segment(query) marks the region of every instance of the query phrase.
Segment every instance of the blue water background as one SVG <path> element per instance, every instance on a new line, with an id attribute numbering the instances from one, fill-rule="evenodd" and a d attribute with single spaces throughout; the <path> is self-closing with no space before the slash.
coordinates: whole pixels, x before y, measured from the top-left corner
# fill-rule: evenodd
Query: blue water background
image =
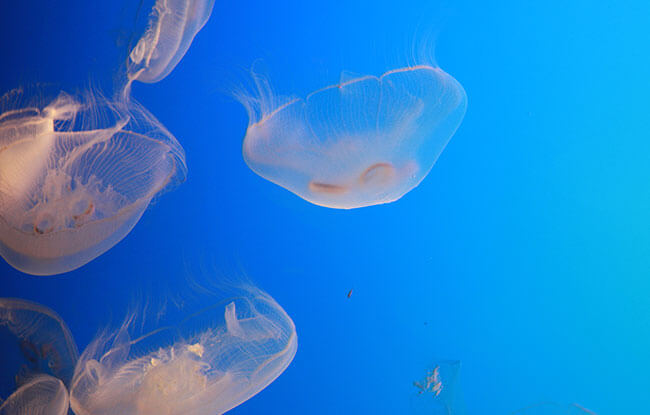
<path id="1" fill-rule="evenodd" d="M 650 4 L 645 1 L 500 1 L 331 1 L 217 2 L 211 18 L 175 71 L 159 84 L 135 84 L 133 93 L 179 140 L 187 152 L 188 181 L 153 204 L 133 231 L 113 249 L 80 269 L 59 277 L 28 277 L 0 262 L 0 294 L 38 301 L 55 309 L 68 324 L 82 349 L 104 325 L 119 322 L 139 301 L 158 301 L 194 277 L 216 280 L 248 278 L 270 293 L 295 320 L 299 338 L 298 354 L 289 369 L 272 385 L 231 413 L 236 414 L 408 414 L 415 390 L 411 382 L 424 376 L 438 358 L 462 361 L 461 380 L 467 415 L 504 414 L 538 401 L 577 402 L 601 414 L 650 414 L 650 149 L 649 130 Z M 378 75 L 387 70 L 414 63 L 413 45 L 434 47 L 437 63 L 465 86 L 469 104 L 465 120 L 422 185 L 394 204 L 341 212 L 312 205 L 251 173 L 241 158 L 241 143 L 247 122 L 245 111 L 226 94 L 248 81 L 248 71 L 256 60 L 279 92 L 301 95 L 339 80 L 342 72 Z M 92 85 L 111 94 L 132 34 L 143 30 L 147 15 L 136 18 L 137 1 L 94 2 L 62 0 L 14 2 L 0 5 L 0 90 L 33 83 L 54 83 L 71 90 Z"/>

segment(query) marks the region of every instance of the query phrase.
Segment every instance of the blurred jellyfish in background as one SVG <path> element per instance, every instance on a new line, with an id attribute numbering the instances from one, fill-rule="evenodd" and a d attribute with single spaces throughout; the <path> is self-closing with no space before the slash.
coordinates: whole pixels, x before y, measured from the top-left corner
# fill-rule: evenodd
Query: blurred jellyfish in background
<path id="1" fill-rule="evenodd" d="M 249 123 L 243 144 L 243 156 L 249 167 L 260 176 L 289 190 L 311 203 L 332 208 L 350 209 L 395 201 L 419 184 L 428 173 L 463 119 L 467 103 L 466 94 L 459 82 L 438 67 L 419 65 L 389 71 L 378 77 L 364 76 L 348 80 L 313 92 L 305 98 L 286 99 L 275 97 L 267 82 L 254 75 L 257 91 L 254 95 L 238 94 L 237 98 L 247 108 Z"/>
<path id="2" fill-rule="evenodd" d="M 70 331 L 60 317 L 53 311 L 41 305 L 24 300 L 1 297 L 0 302 L 0 392 L 0 415 L 50 415 L 67 414 L 69 401 L 66 385 L 71 381 L 78 356 L 78 352 Z"/>
<path id="3" fill-rule="evenodd" d="M 529 406 L 518 410 L 512 413 L 511 415 L 596 415 L 596 413 L 575 403 L 567 405 L 565 404 L 560 404 L 552 402 L 546 402 Z"/>
<path id="4" fill-rule="evenodd" d="M 21 90 L 15 90 L 0 98 L 0 235 L 0 255 L 14 267 L 26 273 L 37 275 L 52 275 L 76 269 L 103 253 L 125 237 L 137 222 L 154 196 L 184 180 L 186 169 L 183 148 L 155 117 L 134 101 L 112 102 L 91 91 L 75 96 L 61 92 L 53 99 L 25 103 L 33 96 Z"/>
<path id="5" fill-rule="evenodd" d="M 26 300 L 9 298 L 0 298 L 0 345 L 2 352 L 2 360 L 3 376 L 13 371 L 14 381 L 20 383 L 24 380 L 40 374 L 47 374 L 62 380 L 66 384 L 70 383 L 78 357 L 77 347 L 68 328 L 61 318 L 53 311 L 46 307 Z"/>
<path id="6" fill-rule="evenodd" d="M 214 5 L 214 0 L 156 0 L 155 4 L 151 13 L 147 29 L 129 55 L 127 66 L 127 83 L 124 89 L 124 95 L 128 96 L 131 82 L 135 80 L 148 83 L 154 83 L 163 79 L 171 72 L 188 50 L 195 36 L 208 20 Z"/>
<path id="7" fill-rule="evenodd" d="M 134 318 L 129 318 L 123 326 L 113 333 L 99 336 L 83 353 L 76 368 L 70 391 L 72 409 L 76 415 L 94 415 L 201 414 L 210 415 L 224 413 L 252 397 L 266 387 L 288 367 L 297 350 L 297 338 L 293 322 L 283 309 L 267 294 L 255 288 L 249 288 L 239 297 L 204 309 L 173 326 L 161 328 L 140 336 L 133 336 Z"/>
<path id="8" fill-rule="evenodd" d="M 456 360 L 442 360 L 433 364 L 424 374 L 422 378 L 413 382 L 416 391 L 412 398 L 409 413 L 418 414 L 453 415 L 461 415 L 465 414 L 465 410 L 464 403 L 460 389 L 460 361 Z"/>
<path id="9" fill-rule="evenodd" d="M 409 414 L 448 415 L 463 415 L 467 413 L 461 391 L 460 378 L 460 361 L 454 360 L 443 360 L 435 363 L 426 371 L 421 378 L 413 382 L 416 391 L 411 397 Z M 550 402 L 545 402 L 528 406 L 508 414 L 511 415 L 598 415 L 576 403 L 566 405 Z"/>
<path id="10" fill-rule="evenodd" d="M 0 401 L 0 415 L 64 415 L 68 413 L 69 405 L 69 398 L 67 389 L 61 380 L 47 375 L 38 375 L 22 386 L 15 392 L 7 398 L 4 402 Z"/>

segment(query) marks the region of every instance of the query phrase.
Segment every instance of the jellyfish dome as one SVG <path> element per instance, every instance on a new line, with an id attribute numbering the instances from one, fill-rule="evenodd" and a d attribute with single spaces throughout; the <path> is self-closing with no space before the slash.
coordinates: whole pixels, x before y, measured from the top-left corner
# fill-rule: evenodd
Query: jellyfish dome
<path id="1" fill-rule="evenodd" d="M 332 208 L 350 209 L 395 201 L 418 185 L 428 173 L 463 119 L 467 103 L 466 94 L 458 81 L 437 67 L 421 65 L 388 71 L 380 76 L 363 76 L 315 91 L 303 99 L 280 99 L 273 97 L 266 83 L 256 78 L 259 95 L 239 97 L 249 113 L 249 123 L 243 144 L 243 156 L 249 167 L 260 176 L 287 189 L 311 203 Z"/>
<path id="2" fill-rule="evenodd" d="M 78 356 L 77 348 L 69 329 L 61 318 L 53 311 L 46 307 L 26 300 L 10 298 L 0 298 L 0 330 L 9 334 L 4 336 L 0 332 L 1 348 L 4 352 L 2 357 L 11 359 L 15 369 L 11 375 L 18 384 L 37 375 L 44 374 L 55 377 L 67 384 L 71 381 Z M 8 342 L 15 346 L 21 356 L 17 358 L 6 352 L 11 348 Z M 8 364 L 3 364 L 3 375 L 11 371 Z"/>
<path id="3" fill-rule="evenodd" d="M 208 20 L 214 5 L 214 0 L 156 0 L 155 4 L 151 13 L 148 28 L 129 55 L 127 71 L 129 82 L 136 80 L 147 83 L 154 83 L 163 79 L 171 72 L 188 50 L 195 36 Z"/>
<path id="4" fill-rule="evenodd" d="M 268 295 L 258 290 L 253 290 L 225 304 L 213 306 L 191 316 L 176 326 L 161 328 L 131 340 L 127 323 L 113 334 L 99 337 L 83 353 L 76 368 L 70 392 L 71 407 L 76 415 L 173 415 L 177 414 L 206 415 L 222 414 L 252 397 L 276 379 L 292 361 L 297 348 L 297 339 L 293 322 L 281 307 Z"/>
<path id="5" fill-rule="evenodd" d="M 26 273 L 37 275 L 52 275 L 76 269 L 103 253 L 125 237 L 137 222 L 154 196 L 184 180 L 186 170 L 183 151 L 179 143 L 150 113 L 133 101 L 111 102 L 89 91 L 76 97 L 63 93 L 43 105 L 16 105 L 23 97 L 22 91 L 15 91 L 0 99 L 0 107 L 4 110 L 0 116 L 0 255 L 14 267 Z"/>
<path id="6" fill-rule="evenodd" d="M 67 389 L 61 380 L 51 376 L 45 375 L 39 375 L 30 380 L 29 382 L 23 385 L 5 400 L 4 402 L 0 401 L 0 415 L 64 415 L 68 413 L 69 403 L 69 398 Z"/>
<path id="7" fill-rule="evenodd" d="M 0 369 L 0 398 L 6 397 L 5 401 L 0 400 L 0 415 L 67 415 L 69 404 L 69 399 L 66 383 L 71 381 L 78 356 L 77 348 L 67 327 L 60 317 L 53 311 L 41 305 L 21 299 L 0 298 Z"/>

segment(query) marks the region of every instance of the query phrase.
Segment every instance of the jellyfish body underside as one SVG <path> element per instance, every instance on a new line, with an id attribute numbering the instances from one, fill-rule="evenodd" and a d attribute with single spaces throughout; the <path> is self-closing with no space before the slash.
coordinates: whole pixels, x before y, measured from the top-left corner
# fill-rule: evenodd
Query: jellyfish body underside
<path id="1" fill-rule="evenodd" d="M 157 120 L 136 103 L 114 104 L 87 97 L 88 102 L 80 103 L 64 94 L 43 109 L 23 110 L 24 115 L 3 120 L 0 115 L 0 254 L 15 268 L 32 275 L 52 275 L 76 269 L 109 249 L 126 236 L 136 224 L 153 197 L 170 183 L 184 180 L 185 166 L 182 148 Z M 115 119 L 106 127 L 93 125 L 94 120 Z"/>
<path id="2" fill-rule="evenodd" d="M 0 402 L 0 415 L 64 415 L 68 413 L 69 403 L 69 398 L 67 389 L 61 380 L 51 376 L 45 375 L 39 375 L 23 385 L 11 395 L 4 402 Z"/>
<path id="3" fill-rule="evenodd" d="M 159 330 L 131 342 L 123 332 L 115 335 L 113 340 L 101 339 L 90 346 L 80 359 L 71 388 L 71 407 L 77 415 L 188 415 L 210 415 L 224 413 L 245 401 L 263 389 L 284 371 L 295 355 L 297 343 L 294 325 L 290 318 L 269 295 L 256 291 L 255 296 L 235 300 L 227 305 L 221 319 L 205 326 L 204 322 L 218 316 L 213 307 L 194 316 L 180 326 Z M 156 346 L 149 353 L 130 356 L 131 349 L 143 349 L 142 343 Z M 98 354 L 92 350 L 104 350 L 106 344 L 113 344 L 106 353 Z"/>
<path id="4" fill-rule="evenodd" d="M 157 0 L 151 16 L 148 28 L 129 55 L 129 66 L 127 71 L 129 80 L 136 80 L 147 83 L 155 83 L 165 78 L 175 67 L 186 53 L 199 30 L 205 25 L 211 13 L 215 0 Z"/>
<path id="5" fill-rule="evenodd" d="M 291 191 L 309 202 L 326 207 L 350 209 L 395 201 L 419 184 L 428 173 L 462 120 L 466 107 L 466 95 L 458 82 L 440 69 L 426 66 L 419 66 L 388 72 L 380 77 L 366 76 L 314 92 L 305 99 L 295 99 L 262 116 L 249 126 L 243 145 L 243 157 L 251 169 L 261 176 Z"/>

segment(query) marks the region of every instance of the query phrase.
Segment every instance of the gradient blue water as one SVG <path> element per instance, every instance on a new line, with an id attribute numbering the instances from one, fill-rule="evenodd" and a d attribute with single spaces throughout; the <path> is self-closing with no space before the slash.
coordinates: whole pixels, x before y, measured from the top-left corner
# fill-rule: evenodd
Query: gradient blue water
<path id="1" fill-rule="evenodd" d="M 134 302 L 163 295 L 199 272 L 213 279 L 248 277 L 275 297 L 296 322 L 300 344 L 294 363 L 275 383 L 232 413 L 332 414 L 337 413 L 408 413 L 413 381 L 421 377 L 437 358 L 462 360 L 462 388 L 468 414 L 504 414 L 538 401 L 578 402 L 600 414 L 650 413 L 650 222 L 649 105 L 648 3 L 642 1 L 504 2 L 449 1 L 442 5 L 427 1 L 286 2 L 218 2 L 210 20 L 180 65 L 167 79 L 155 85 L 135 85 L 133 94 L 176 135 L 188 154 L 189 181 L 151 206 L 133 232 L 113 249 L 81 269 L 60 277 L 30 278 L 0 263 L 0 296 L 17 296 L 44 303 L 62 314 L 82 348 L 104 324 L 119 321 Z M 240 147 L 247 120 L 243 108 L 223 94 L 246 81 L 246 70 L 259 57 L 279 92 L 303 93 L 337 81 L 342 70 L 376 74 L 411 61 L 411 43 L 436 30 L 436 61 L 464 85 L 469 101 L 467 117 L 428 177 L 419 187 L 394 204 L 351 211 L 337 211 L 313 206 L 251 173 L 242 161 Z M 133 32 L 137 2 L 65 2 L 42 1 L 0 6 L 0 90 L 5 91 L 21 84 L 54 82 L 69 88 L 89 85 L 111 88 L 127 46 L 119 41 Z"/>

